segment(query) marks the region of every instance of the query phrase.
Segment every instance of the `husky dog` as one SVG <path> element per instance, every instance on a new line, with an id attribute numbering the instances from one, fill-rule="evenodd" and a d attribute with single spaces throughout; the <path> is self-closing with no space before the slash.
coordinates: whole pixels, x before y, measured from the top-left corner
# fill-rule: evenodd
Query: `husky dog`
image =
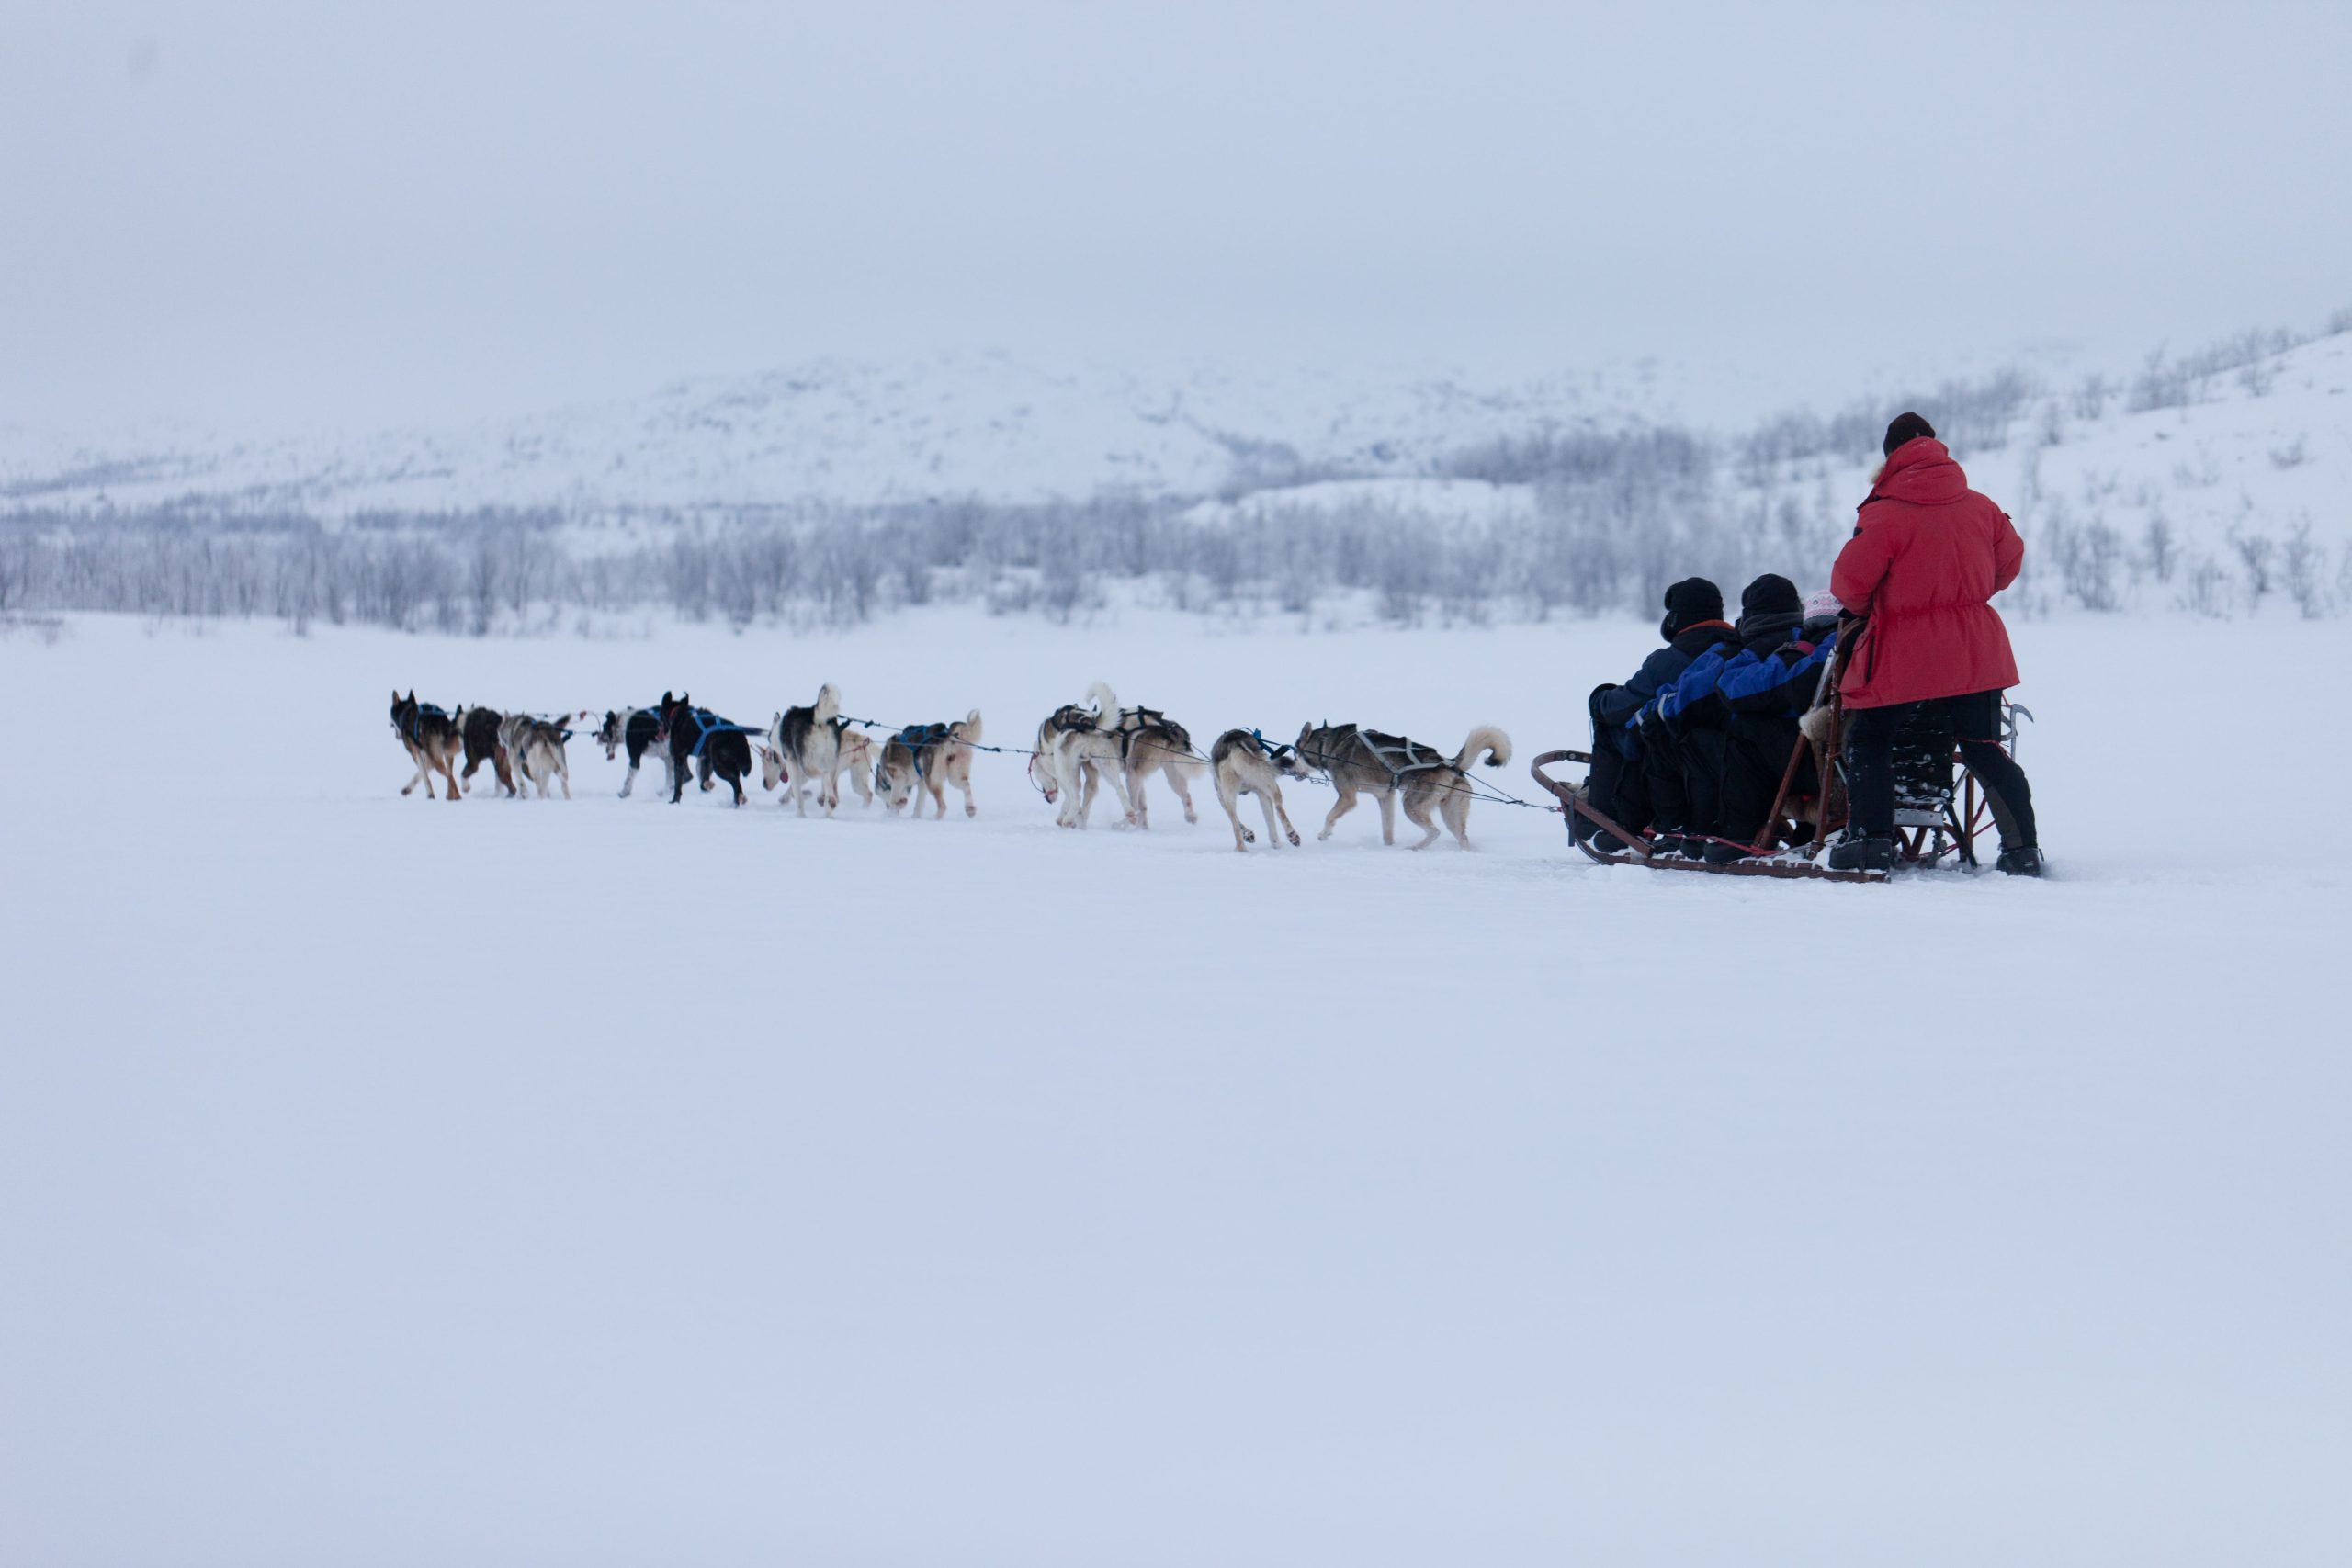
<path id="1" fill-rule="evenodd" d="M 842 720 L 835 720 L 837 777 L 845 776 L 861 798 L 862 807 L 871 807 L 875 798 L 874 775 L 876 745 L 870 736 Z M 838 801 L 839 791 L 837 783 L 833 793 Z"/>
<path id="2" fill-rule="evenodd" d="M 922 795 L 928 792 L 941 818 L 945 816 L 944 787 L 951 783 L 963 793 L 966 816 L 977 816 L 970 783 L 971 747 L 982 738 L 982 719 L 977 707 L 962 721 L 910 726 L 884 741 L 875 766 L 874 784 L 887 809 L 895 813 L 912 804 L 912 819 L 920 819 Z"/>
<path id="3" fill-rule="evenodd" d="M 1285 814 L 1280 784 L 1281 777 L 1306 780 L 1312 775 L 1293 747 L 1265 743 L 1256 733 L 1232 728 L 1219 737 L 1211 749 L 1211 765 L 1216 794 L 1233 826 L 1237 851 L 1245 852 L 1248 843 L 1255 841 L 1255 835 L 1242 824 L 1238 812 L 1238 795 L 1244 793 L 1257 795 L 1265 818 L 1269 848 L 1276 841 L 1278 818 L 1281 834 L 1295 848 L 1302 840 Z"/>
<path id="4" fill-rule="evenodd" d="M 1187 729 L 1159 711 L 1147 708 L 1119 709 L 1118 731 L 1127 746 L 1127 768 L 1133 805 L 1131 819 L 1136 827 L 1148 829 L 1148 779 L 1155 773 L 1163 773 L 1182 804 L 1187 823 L 1197 823 L 1198 817 L 1189 788 L 1190 780 L 1209 767 L 1193 750 Z"/>
<path id="5" fill-rule="evenodd" d="M 424 784 L 429 799 L 434 797 L 431 773 L 438 771 L 447 784 L 445 798 L 453 802 L 459 798 L 460 789 L 452 763 L 462 749 L 462 739 L 451 716 L 435 705 L 420 705 L 412 691 L 405 698 L 395 690 L 391 695 L 390 722 L 416 768 L 415 775 L 401 788 L 401 794 L 407 796 L 420 781 Z"/>
<path id="6" fill-rule="evenodd" d="M 773 790 L 782 784 L 787 785 L 791 803 L 800 816 L 806 816 L 805 788 L 814 784 L 821 810 L 830 818 L 839 802 L 838 772 L 840 764 L 840 693 L 827 682 L 810 706 L 790 708 L 775 716 L 764 737 L 761 750 L 763 788 Z"/>
<path id="7" fill-rule="evenodd" d="M 629 763 L 619 793 L 621 798 L 628 798 L 639 769 L 649 751 L 661 761 L 667 773 L 671 761 L 666 748 L 655 745 L 662 726 L 658 708 L 629 708 L 608 711 L 592 739 L 604 746 L 608 761 L 625 748 Z M 668 777 L 664 787 L 675 787 L 674 775 Z"/>
<path id="8" fill-rule="evenodd" d="M 463 740 L 466 762 L 460 776 L 461 785 L 469 793 L 471 778 L 484 761 L 492 762 L 498 785 L 510 796 L 520 795 L 514 774 L 510 771 L 509 757 L 499 738 L 503 716 L 494 711 L 460 705 L 453 716 Z"/>
<path id="9" fill-rule="evenodd" d="M 543 721 L 528 715 L 517 714 L 507 716 L 499 727 L 498 741 L 513 762 L 515 774 L 535 785 L 540 799 L 549 798 L 548 780 L 551 776 L 561 780 L 564 798 L 571 799 L 565 744 L 572 732 L 559 722 Z"/>
<path id="10" fill-rule="evenodd" d="M 1132 825 L 1136 818 L 1130 791 L 1127 739 L 1115 728 L 1119 713 L 1115 696 L 1106 683 L 1097 682 L 1088 692 L 1089 706 L 1064 705 L 1040 725 L 1031 766 L 1032 783 L 1040 781 L 1047 804 L 1060 803 L 1056 823 L 1063 828 L 1086 828 L 1101 783 L 1107 779 L 1120 802 L 1123 820 Z"/>
<path id="11" fill-rule="evenodd" d="M 730 786 L 737 807 L 746 802 L 741 782 L 752 773 L 752 756 L 746 730 L 707 711 L 695 707 L 686 694 L 673 696 L 665 691 L 659 711 L 661 727 L 655 743 L 667 748 L 672 778 L 672 805 L 680 802 L 690 761 L 705 793 L 714 788 L 714 773 Z"/>
<path id="12" fill-rule="evenodd" d="M 1429 814 L 1436 804 L 1446 827 L 1467 850 L 1466 825 L 1471 797 L 1464 771 L 1471 760 L 1484 750 L 1487 767 L 1498 766 L 1510 760 L 1510 739 L 1498 728 L 1484 725 L 1471 730 L 1461 750 L 1450 761 L 1428 746 L 1348 724 L 1340 726 L 1304 726 L 1295 747 L 1304 764 L 1329 773 L 1339 796 L 1317 838 L 1328 840 L 1340 818 L 1355 806 L 1359 793 L 1374 794 L 1381 807 L 1384 844 L 1395 844 L 1395 802 L 1401 792 L 1407 817 L 1426 834 L 1414 849 L 1425 848 L 1438 839 L 1441 831 Z"/>

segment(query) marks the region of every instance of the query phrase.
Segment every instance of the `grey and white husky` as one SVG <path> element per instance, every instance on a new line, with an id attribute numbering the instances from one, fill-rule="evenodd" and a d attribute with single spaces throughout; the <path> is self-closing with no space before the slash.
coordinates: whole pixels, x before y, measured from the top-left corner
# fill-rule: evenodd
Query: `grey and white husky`
<path id="1" fill-rule="evenodd" d="M 1056 823 L 1063 828 L 1086 828 L 1099 787 L 1107 780 L 1119 801 L 1124 820 L 1132 825 L 1136 818 L 1130 793 L 1128 761 L 1129 739 L 1117 731 L 1118 708 L 1115 695 L 1106 684 L 1099 682 L 1090 688 L 1086 705 L 1064 705 L 1039 726 L 1032 764 L 1033 782 L 1040 782 L 1047 804 L 1059 803 Z"/>
<path id="2" fill-rule="evenodd" d="M 1237 797 L 1242 794 L 1257 795 L 1264 816 L 1269 849 L 1283 836 L 1294 848 L 1301 844 L 1300 835 L 1288 819 L 1282 797 L 1281 778 L 1305 780 L 1312 776 L 1294 748 L 1276 744 L 1270 750 L 1254 732 L 1232 728 L 1220 736 L 1210 750 L 1211 766 L 1216 795 L 1233 826 L 1237 851 L 1244 852 L 1256 836 L 1240 822 Z"/>
<path id="3" fill-rule="evenodd" d="M 1395 810 L 1401 795 L 1407 818 L 1426 832 L 1413 849 L 1426 848 L 1440 837 L 1440 829 L 1430 816 L 1433 806 L 1463 848 L 1470 848 L 1466 829 L 1471 795 L 1465 767 L 1483 751 L 1487 767 L 1500 766 L 1511 758 L 1511 742 L 1505 732 L 1490 725 L 1471 730 L 1461 750 L 1450 759 L 1423 744 L 1349 724 L 1337 726 L 1303 726 L 1295 748 L 1306 766 L 1328 773 L 1339 795 L 1317 837 L 1328 840 L 1340 818 L 1354 807 L 1361 794 L 1372 794 L 1380 804 L 1384 844 L 1395 844 Z"/>
<path id="4" fill-rule="evenodd" d="M 541 800 L 550 797 L 549 780 L 560 780 L 564 799 L 571 799 L 566 743 L 571 733 L 561 721 L 542 720 L 524 713 L 504 716 L 498 728 L 499 744 L 508 756 L 516 782 L 515 790 L 519 799 L 523 782 L 535 786 Z"/>
<path id="5" fill-rule="evenodd" d="M 1148 780 L 1156 773 L 1165 777 L 1182 803 L 1188 823 L 1199 820 L 1188 784 L 1209 766 L 1193 751 L 1188 731 L 1157 709 L 1122 707 L 1106 682 L 1090 686 L 1085 706 L 1072 705 L 1057 711 L 1039 729 L 1038 756 L 1048 777 L 1046 792 L 1049 804 L 1062 795 L 1061 826 L 1085 827 L 1100 784 L 1107 778 L 1118 794 L 1127 824 L 1148 829 Z M 1091 713 L 1091 725 L 1077 721 Z"/>

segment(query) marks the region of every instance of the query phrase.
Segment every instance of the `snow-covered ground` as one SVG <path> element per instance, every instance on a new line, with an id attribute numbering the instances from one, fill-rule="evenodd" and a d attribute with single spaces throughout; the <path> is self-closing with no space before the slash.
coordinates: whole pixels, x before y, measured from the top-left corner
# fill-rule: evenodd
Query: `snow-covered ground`
<path id="1" fill-rule="evenodd" d="M 1577 741 L 1580 695 L 1652 645 L 1640 624 L 1298 637 L 1142 614 L 1071 628 L 939 610 L 826 638 L 677 627 L 641 640 L 463 640 L 85 618 L 0 641 L 6 1037 L 0 1074 L 0 1562 L 96 1563 L 2330 1563 L 2352 1539 L 2352 1157 L 2340 961 L 2352 901 L 2332 830 L 2283 811 L 2346 775 L 2352 744 L 2284 673 L 2340 663 L 2340 625 L 2058 619 L 2017 627 L 2049 881 L 1935 874 L 1873 888 L 1667 876 L 1584 863 L 1546 814 L 1479 805 L 1476 852 L 1383 850 L 1368 807 L 1327 844 L 1237 856 L 1215 803 L 1188 829 L 1162 794 L 1152 831 L 1057 832 L 1011 758 L 978 760 L 979 818 L 936 823 L 612 797 L 621 769 L 575 741 L 573 803 L 406 800 L 386 696 L 599 710 L 674 688 L 751 722 L 836 680 L 853 713 L 901 722 L 982 710 L 1000 744 L 1100 677 L 1193 728 L 1361 718 L 1452 748 L 1474 722 L 1504 724 L 1521 754 Z M 1311 834 L 1329 795 L 1299 787 L 1291 812 Z"/>

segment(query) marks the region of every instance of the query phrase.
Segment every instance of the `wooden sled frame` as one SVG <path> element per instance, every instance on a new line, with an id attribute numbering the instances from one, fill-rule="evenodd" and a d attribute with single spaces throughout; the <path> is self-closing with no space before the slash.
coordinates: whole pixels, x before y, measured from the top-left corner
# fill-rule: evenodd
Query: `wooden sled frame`
<path id="1" fill-rule="evenodd" d="M 1545 773 L 1546 765 L 1561 762 L 1591 763 L 1590 752 L 1562 749 L 1544 753 L 1532 760 L 1530 774 L 1558 801 L 1564 817 L 1579 817 L 1629 846 L 1625 852 L 1609 853 L 1597 848 L 1589 835 L 1570 834 L 1584 854 L 1601 864 L 1637 864 L 1652 869 L 1721 874 L 1852 882 L 1883 882 L 1890 878 L 1885 871 L 1836 870 L 1811 859 L 1758 858 L 1721 864 L 1656 854 L 1642 835 L 1621 826 L 1590 805 L 1576 788 Z M 1816 829 L 1815 840 L 1799 852 L 1809 857 L 1818 851 L 1820 835 Z"/>
<path id="2" fill-rule="evenodd" d="M 1843 756 L 1843 704 L 1836 689 L 1850 638 L 1845 639 L 1822 681 L 1830 714 L 1826 744 L 1801 733 L 1792 751 L 1766 822 L 1763 843 L 1743 847 L 1755 858 L 1722 864 L 1655 854 L 1641 834 L 1624 829 L 1593 807 L 1578 790 L 1545 773 L 1546 764 L 1591 761 L 1590 752 L 1569 750 L 1550 750 L 1532 760 L 1530 774 L 1555 798 L 1571 825 L 1571 838 L 1589 857 L 1601 863 L 1724 874 L 1855 882 L 1886 882 L 1889 872 L 1834 869 L 1818 860 L 1829 832 L 1846 822 Z M 1931 797 L 1898 798 L 1894 835 L 1898 866 L 1930 867 L 1955 852 L 1965 866 L 1975 867 L 1974 841 L 1989 824 L 1989 800 L 1954 743 L 1950 762 L 1961 776 Z M 1790 811 L 1800 760 L 1812 753 L 1820 787 L 1810 841 L 1799 844 L 1794 831 L 1804 826 Z M 1629 847 L 1621 853 L 1604 852 L 1572 829 L 1578 816 Z M 2006 702 L 2002 705 L 2003 745 L 2014 751 L 2020 718 L 2030 720 L 2031 711 Z M 1790 848 L 1775 847 L 1785 837 Z"/>

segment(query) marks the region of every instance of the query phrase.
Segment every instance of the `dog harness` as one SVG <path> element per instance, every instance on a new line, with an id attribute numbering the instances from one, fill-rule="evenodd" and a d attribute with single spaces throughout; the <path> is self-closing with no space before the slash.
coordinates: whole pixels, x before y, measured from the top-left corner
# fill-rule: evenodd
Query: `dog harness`
<path id="1" fill-rule="evenodd" d="M 748 727 L 736 724 L 719 717 L 707 709 L 695 708 L 688 715 L 697 726 L 698 732 L 695 745 L 689 754 L 690 760 L 700 760 L 712 735 L 734 733 L 747 736 L 762 733 Z"/>
<path id="2" fill-rule="evenodd" d="M 422 744 L 424 721 L 427 716 L 449 720 L 451 716 L 436 705 L 424 704 L 413 706 L 403 718 L 394 720 L 395 731 L 410 743 Z"/>
<path id="3" fill-rule="evenodd" d="M 1327 739 L 1317 742 L 1317 753 L 1310 759 L 1302 750 L 1301 758 L 1329 773 L 1334 753 L 1325 749 L 1335 737 L 1342 747 L 1350 740 L 1362 747 L 1389 773 L 1392 788 L 1400 787 L 1404 778 L 1410 773 L 1451 767 L 1451 761 L 1430 747 L 1400 737 L 1363 729 L 1354 723 L 1335 727 L 1321 724 L 1317 730 Z"/>
<path id="4" fill-rule="evenodd" d="M 926 751 L 952 738 L 952 725 L 943 722 L 908 726 L 892 738 L 893 743 L 903 745 L 909 750 L 918 780 L 922 781 L 927 774 Z M 876 776 L 877 789 L 883 784 L 883 763 L 877 760 Z"/>

